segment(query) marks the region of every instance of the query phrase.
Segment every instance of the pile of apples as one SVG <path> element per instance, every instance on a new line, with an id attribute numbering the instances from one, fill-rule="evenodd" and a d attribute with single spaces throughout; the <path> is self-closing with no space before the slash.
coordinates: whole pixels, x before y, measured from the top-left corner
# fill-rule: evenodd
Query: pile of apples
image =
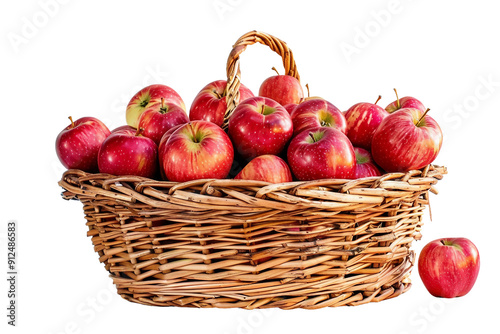
<path id="1" fill-rule="evenodd" d="M 384 109 L 375 103 L 357 103 L 343 113 L 331 102 L 319 97 L 305 97 L 298 79 L 287 75 L 274 75 L 265 80 L 260 87 L 258 97 L 242 84 L 240 88 L 240 102 L 229 118 L 227 129 L 222 127 L 226 110 L 226 80 L 219 80 L 208 84 L 197 94 L 187 114 L 184 102 L 177 92 L 168 86 L 157 84 L 145 87 L 132 97 L 126 109 L 126 124 L 111 131 L 95 117 L 84 117 L 75 121 L 60 132 L 56 140 L 56 149 L 59 159 L 66 168 L 117 175 L 134 175 L 177 182 L 183 182 L 198 179 L 218 179 L 229 178 L 264 181 L 275 183 L 333 178 L 342 179 L 353 179 L 380 175 L 386 172 L 403 172 L 421 168 L 433 162 L 441 149 L 442 135 L 440 127 L 427 113 L 428 109 L 417 99 L 410 97 L 398 98 Z"/>

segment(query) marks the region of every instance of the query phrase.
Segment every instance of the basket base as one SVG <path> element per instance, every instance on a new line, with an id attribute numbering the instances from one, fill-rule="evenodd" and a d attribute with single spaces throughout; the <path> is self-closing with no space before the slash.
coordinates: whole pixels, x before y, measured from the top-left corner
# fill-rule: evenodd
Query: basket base
<path id="1" fill-rule="evenodd" d="M 410 251 L 406 257 L 388 266 L 377 275 L 369 274 L 352 274 L 348 276 L 334 276 L 326 277 L 322 276 L 306 278 L 291 278 L 287 280 L 265 280 L 258 282 L 243 282 L 235 280 L 202 281 L 179 279 L 181 280 L 169 280 L 155 279 L 139 281 L 133 278 L 114 275 L 110 276 L 117 288 L 117 292 L 126 300 L 136 303 L 153 306 L 163 306 L 207 308 L 234 308 L 251 309 L 280 308 L 285 310 L 298 308 L 311 309 L 317 309 L 326 307 L 355 306 L 380 301 L 397 297 L 411 288 L 411 281 L 410 277 L 414 261 L 414 252 Z"/>
<path id="2" fill-rule="evenodd" d="M 121 297 L 131 302 L 152 306 L 173 307 L 212 308 L 238 308 L 251 310 L 252 309 L 278 308 L 286 310 L 299 308 L 308 309 L 317 309 L 327 307 L 352 306 L 362 305 L 372 302 L 379 302 L 388 299 L 394 298 L 408 291 L 412 285 L 408 277 L 404 282 L 399 282 L 393 286 L 380 288 L 372 292 L 365 291 L 363 292 L 358 291 L 333 294 L 328 294 L 312 296 L 285 296 L 246 300 L 224 297 L 181 296 L 142 294 L 124 293 L 122 289 L 118 289 Z"/>

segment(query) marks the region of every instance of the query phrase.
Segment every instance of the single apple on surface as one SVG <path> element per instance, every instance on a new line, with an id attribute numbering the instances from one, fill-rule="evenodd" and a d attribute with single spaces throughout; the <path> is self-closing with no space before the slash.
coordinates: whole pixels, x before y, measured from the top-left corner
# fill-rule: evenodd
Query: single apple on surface
<path id="1" fill-rule="evenodd" d="M 122 129 L 112 134 L 103 142 L 99 152 L 98 160 L 99 172 L 106 173 L 118 176 L 121 175 L 132 175 L 141 176 L 153 179 L 156 175 L 158 161 L 157 160 L 157 146 L 153 140 L 141 134 L 141 128 L 135 131 L 128 129 Z"/>
<path id="2" fill-rule="evenodd" d="M 420 110 L 424 113 L 426 109 L 422 103 L 417 99 L 409 96 L 399 99 L 398 94 L 396 89 L 394 89 L 396 96 L 396 100 L 388 105 L 385 109 L 388 113 L 393 113 L 398 110 L 404 108 L 415 108 Z"/>
<path id="3" fill-rule="evenodd" d="M 292 76 L 286 75 L 279 75 L 279 72 L 278 75 L 267 78 L 261 85 L 259 89 L 259 96 L 269 98 L 274 100 L 283 106 L 289 104 L 299 104 L 304 97 L 304 93 L 299 80 Z M 273 66 L 273 70 L 277 71 Z"/>
<path id="4" fill-rule="evenodd" d="M 293 127 L 291 118 L 287 111 L 278 103 L 271 99 L 263 97 L 252 97 L 240 103 L 234 110 L 232 115 L 229 119 L 228 128 L 228 133 L 234 144 L 236 149 L 243 158 L 249 160 L 260 155 L 269 154 L 278 155 L 282 152 L 293 133 Z"/>
<path id="5" fill-rule="evenodd" d="M 73 121 L 72 117 L 69 117 L 71 123 L 57 135 L 55 144 L 57 156 L 65 168 L 70 169 L 79 169 L 88 172 L 98 172 L 98 153 L 103 141 L 110 135 L 110 131 L 103 122 L 93 117 L 84 117 L 77 120 Z"/>
<path id="6" fill-rule="evenodd" d="M 386 116 L 373 135 L 371 150 L 372 156 L 377 165 L 387 172 L 405 172 L 416 169 L 420 169 L 433 162 L 440 150 L 443 137 L 442 132 L 437 122 L 431 117 L 427 115 L 428 110 L 424 112 L 414 108 L 404 108 Z"/>
<path id="7" fill-rule="evenodd" d="M 321 98 L 316 97 L 314 98 L 309 98 L 300 103 L 293 111 L 291 115 L 294 129 L 294 137 L 303 131 L 318 127 L 331 127 L 345 133 L 347 125 L 345 117 L 340 110 L 331 103 Z"/>
<path id="8" fill-rule="evenodd" d="M 166 103 L 170 103 L 175 104 L 185 110 L 185 106 L 183 101 L 179 94 L 173 89 L 165 85 L 159 84 L 155 84 L 143 88 L 132 97 L 127 106 L 126 111 L 126 120 L 127 124 L 137 129 L 140 115 L 149 107 L 161 104 L 161 98 L 164 98 Z"/>
<path id="9" fill-rule="evenodd" d="M 342 179 L 353 179 L 356 169 L 356 159 L 353 147 L 346 135 L 339 130 L 329 127 L 318 127 L 314 129 L 304 131 L 297 135 L 290 143 L 287 153 L 287 160 L 293 174 L 298 179 L 302 181 L 333 178 Z"/>
<path id="10" fill-rule="evenodd" d="M 354 150 L 356 158 L 356 169 L 354 178 L 356 179 L 361 178 L 374 176 L 378 176 L 382 175 L 380 170 L 373 160 L 370 152 L 362 148 L 354 147 Z"/>
<path id="11" fill-rule="evenodd" d="M 236 175 L 235 179 L 239 179 L 260 181 L 264 181 L 272 183 L 278 183 L 291 182 L 293 179 L 289 168 L 285 161 L 279 157 L 274 155 L 262 155 L 253 159 Z"/>
<path id="12" fill-rule="evenodd" d="M 196 120 L 200 120 L 209 121 L 218 125 L 222 126 L 227 108 L 226 91 L 227 80 L 217 80 L 206 85 L 196 96 L 192 103 L 189 114 L 189 118 L 191 121 Z M 255 95 L 249 89 L 241 83 L 240 88 L 240 96 L 239 103 Z"/>
<path id="13" fill-rule="evenodd" d="M 161 162 L 165 178 L 170 181 L 183 182 L 198 179 L 211 179 L 209 178 L 221 179 L 226 178 L 231 168 L 234 156 L 234 152 L 232 144 L 227 134 L 217 125 L 211 122 L 205 121 L 192 121 L 177 128 L 170 136 L 165 145 Z"/>
<path id="14" fill-rule="evenodd" d="M 347 127 L 346 134 L 354 146 L 363 148 L 367 150 L 371 150 L 371 142 L 374 133 L 382 121 L 389 113 L 384 109 L 376 104 L 381 99 L 380 95 L 375 104 L 371 103 L 358 103 L 349 108 L 346 112 L 345 116 Z"/>
<path id="15" fill-rule="evenodd" d="M 474 244 L 467 238 L 442 238 L 433 241 L 424 246 L 419 256 L 418 263 L 418 268 L 419 274 L 426 288 L 432 295 L 437 297 L 452 298 L 466 295 L 472 288 L 477 278 L 480 267 L 480 258 L 478 250 Z"/>
<path id="16" fill-rule="evenodd" d="M 152 139 L 158 146 L 164 133 L 176 125 L 188 123 L 189 119 L 184 109 L 173 103 L 166 103 L 162 96 L 160 104 L 155 104 L 147 108 L 141 115 L 138 122 L 138 128 L 144 129 L 142 133 L 143 135 Z"/>

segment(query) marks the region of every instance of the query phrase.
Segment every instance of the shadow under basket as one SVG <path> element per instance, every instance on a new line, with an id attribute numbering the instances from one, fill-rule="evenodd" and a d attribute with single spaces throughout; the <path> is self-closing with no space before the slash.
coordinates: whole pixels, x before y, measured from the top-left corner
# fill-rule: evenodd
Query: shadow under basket
<path id="1" fill-rule="evenodd" d="M 436 192 L 433 187 L 446 173 L 446 167 L 430 165 L 420 170 L 353 180 L 322 180 L 276 184 L 239 180 L 199 180 L 183 183 L 153 180 L 139 177 L 117 177 L 106 174 L 91 174 L 76 170 L 67 170 L 58 184 L 64 189 L 63 198 L 81 201 L 94 248 L 123 298 L 136 303 L 159 306 L 237 308 L 249 309 L 278 307 L 284 309 L 302 308 L 311 309 L 376 302 L 395 297 L 407 291 L 411 287 L 410 275 L 415 255 L 410 248 L 413 241 L 420 239 L 423 216 L 430 192 Z"/>

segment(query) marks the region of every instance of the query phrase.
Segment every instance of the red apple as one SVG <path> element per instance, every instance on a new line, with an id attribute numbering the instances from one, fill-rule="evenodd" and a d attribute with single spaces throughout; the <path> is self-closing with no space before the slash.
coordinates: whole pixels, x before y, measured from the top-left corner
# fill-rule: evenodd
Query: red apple
<path id="1" fill-rule="evenodd" d="M 466 295 L 472 288 L 477 278 L 480 267 L 480 258 L 478 250 L 474 244 L 467 238 L 441 238 L 433 241 L 424 246 L 419 256 L 418 263 L 418 268 L 419 274 L 426 288 L 432 295 L 437 297 L 452 298 Z"/>
<path id="2" fill-rule="evenodd" d="M 202 120 L 209 121 L 218 125 L 222 126 L 227 108 L 226 93 L 227 80 L 219 80 L 208 84 L 198 93 L 193 102 L 190 109 L 189 118 L 191 121 L 196 120 Z M 240 94 L 239 102 L 241 102 L 255 95 L 245 86 L 242 83 L 239 90 Z"/>
<path id="3" fill-rule="evenodd" d="M 176 104 L 185 110 L 185 106 L 183 101 L 179 94 L 173 89 L 165 85 L 159 84 L 153 84 L 142 89 L 133 96 L 129 102 L 126 109 L 126 118 L 127 124 L 137 129 L 139 116 L 149 107 L 161 104 L 161 98 L 164 98 L 166 103 Z"/>
<path id="4" fill-rule="evenodd" d="M 292 139 L 287 152 L 287 159 L 290 167 L 296 178 L 303 181 L 310 180 L 334 178 L 343 179 L 350 179 L 354 177 L 356 168 L 356 159 L 353 147 L 346 135 L 339 130 L 329 127 L 318 127 L 316 128 L 302 132 Z"/>
<path id="5" fill-rule="evenodd" d="M 291 118 L 287 111 L 278 103 L 271 99 L 263 97 L 252 97 L 240 103 L 235 109 L 229 120 L 228 127 L 228 132 L 234 144 L 236 149 L 244 158 L 248 160 L 261 155 L 268 154 L 279 155 L 283 150 L 293 133 L 293 127 Z"/>
<path id="6" fill-rule="evenodd" d="M 321 98 L 309 98 L 300 103 L 293 111 L 291 115 L 294 129 L 294 137 L 303 131 L 319 127 L 331 127 L 339 130 L 345 134 L 346 128 L 346 119 L 340 110 L 331 103 Z"/>
<path id="7" fill-rule="evenodd" d="M 356 169 L 354 179 L 374 176 L 378 176 L 382 175 L 381 171 L 376 165 L 371 156 L 370 152 L 362 148 L 354 147 L 354 149 L 356 160 Z"/>
<path id="8" fill-rule="evenodd" d="M 116 128 L 111 131 L 112 135 L 114 133 L 120 132 L 124 130 L 133 131 L 133 132 L 137 131 L 137 129 L 131 126 L 127 125 L 123 125 Z"/>
<path id="9" fill-rule="evenodd" d="M 346 134 L 354 146 L 363 148 L 367 150 L 371 150 L 371 142 L 374 133 L 382 121 L 388 114 L 386 110 L 376 104 L 378 101 L 374 104 L 370 103 L 358 103 L 349 108 L 346 112 L 345 115 L 347 126 Z"/>
<path id="10" fill-rule="evenodd" d="M 268 77 L 261 85 L 259 89 L 259 96 L 266 97 L 274 100 L 283 106 L 290 103 L 297 104 L 301 102 L 304 97 L 304 93 L 299 81 L 295 77 L 287 75 L 281 75 L 277 74 L 279 75 Z"/>
<path id="11" fill-rule="evenodd" d="M 71 124 L 61 131 L 57 137 L 55 143 L 57 156 L 66 169 L 79 169 L 88 172 L 98 172 L 98 165 L 97 161 L 98 153 L 103 141 L 111 134 L 106 125 L 96 118 L 90 117 L 84 117 L 79 119 L 74 122 L 70 116 Z"/>
<path id="12" fill-rule="evenodd" d="M 308 226 L 301 229 L 310 232 L 312 233 L 310 234 L 317 234 L 315 233 L 325 232 L 329 230 L 327 229 L 331 229 L 335 226 L 332 224 L 320 224 L 322 225 L 312 226 Z M 317 235 L 314 237 L 319 238 L 323 238 L 325 237 L 321 235 Z"/>
<path id="13" fill-rule="evenodd" d="M 161 99 L 161 103 L 152 105 L 145 110 L 144 111 L 139 118 L 138 127 L 144 129 L 142 133 L 143 135 L 152 139 L 158 145 L 164 133 L 176 125 L 188 123 L 189 119 L 184 109 L 173 103 L 166 103 L 162 97 Z"/>
<path id="14" fill-rule="evenodd" d="M 149 178 L 154 178 L 157 170 L 157 146 L 153 140 L 142 135 L 140 130 L 135 131 L 128 129 L 122 129 L 110 135 L 103 143 L 99 152 L 98 160 L 99 172 L 115 175 L 132 175 L 141 176 Z"/>
<path id="15" fill-rule="evenodd" d="M 301 231 L 301 227 L 288 227 L 290 228 L 285 228 L 286 231 L 293 232 L 299 232 Z M 296 226 L 296 225 L 292 223 L 293 224 L 288 224 L 286 225 L 292 226 Z"/>
<path id="16" fill-rule="evenodd" d="M 292 176 L 289 168 L 285 161 L 279 157 L 274 155 L 261 155 L 251 160 L 241 171 L 235 178 L 236 179 L 263 181 L 274 183 L 292 182 Z"/>
<path id="17" fill-rule="evenodd" d="M 405 172 L 416 169 L 420 169 L 433 162 L 440 150 L 443 138 L 441 130 L 437 122 L 424 112 L 414 108 L 405 108 L 387 116 L 382 122 L 374 134 L 372 141 L 371 153 L 375 162 L 383 169 L 388 172 Z"/>
<path id="18" fill-rule="evenodd" d="M 158 155 L 160 173 L 163 180 L 165 177 L 163 169 L 162 162 L 164 159 L 165 152 L 166 148 L 166 144 L 173 133 L 183 125 L 184 124 L 179 124 L 175 126 L 166 131 L 162 137 L 158 146 Z"/>
<path id="19" fill-rule="evenodd" d="M 182 125 L 171 134 L 170 138 L 166 142 L 162 160 L 161 162 L 166 179 L 177 182 L 183 182 L 198 179 L 205 179 L 210 178 L 221 179 L 226 177 L 230 171 L 234 155 L 233 146 L 227 134 L 216 124 L 206 121 L 192 121 L 192 122 Z"/>
<path id="20" fill-rule="evenodd" d="M 299 104 L 292 103 L 290 103 L 283 106 L 286 110 L 287 110 L 290 115 L 291 115 L 293 111 L 297 106 Z"/>
<path id="21" fill-rule="evenodd" d="M 396 88 L 395 90 L 396 96 L 397 99 L 386 107 L 385 110 L 390 113 L 393 113 L 398 110 L 404 108 L 415 108 L 420 110 L 424 113 L 426 109 L 424 106 L 420 101 L 415 98 L 411 97 L 404 97 L 400 99 L 399 99 Z"/>

